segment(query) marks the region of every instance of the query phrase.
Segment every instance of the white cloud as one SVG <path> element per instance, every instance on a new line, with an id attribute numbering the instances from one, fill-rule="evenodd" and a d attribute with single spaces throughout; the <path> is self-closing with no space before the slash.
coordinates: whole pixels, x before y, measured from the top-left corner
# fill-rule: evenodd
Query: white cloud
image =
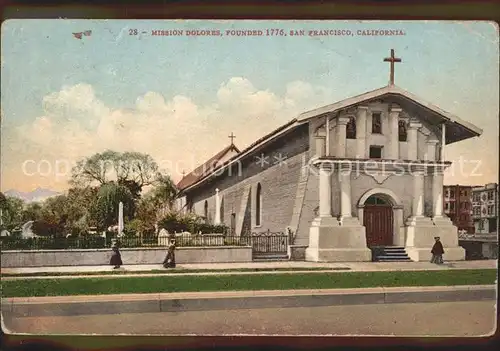
<path id="1" fill-rule="evenodd" d="M 200 107 L 188 97 L 178 95 L 169 100 L 156 92 L 149 92 L 137 98 L 135 107 L 131 109 L 111 109 L 96 97 L 93 87 L 87 84 L 79 84 L 48 95 L 43 99 L 44 113 L 33 122 L 18 127 L 15 142 L 23 145 L 22 159 L 16 162 L 20 165 L 26 158 L 49 157 L 53 163 L 57 159 L 74 161 L 109 148 L 118 151 L 131 150 L 150 154 L 161 165 L 169 169 L 175 180 L 179 179 L 182 170 L 190 170 L 229 144 L 228 134 L 234 132 L 237 137 L 235 142 L 241 149 L 278 126 L 290 120 L 311 104 L 315 107 L 328 96 L 328 90 L 299 81 L 288 84 L 284 95 L 280 96 L 268 90 L 258 90 L 247 78 L 235 77 L 220 85 L 214 102 Z M 66 179 L 58 178 L 59 184 L 45 184 L 60 189 Z M 24 180 L 32 183 L 36 179 L 32 177 Z"/>

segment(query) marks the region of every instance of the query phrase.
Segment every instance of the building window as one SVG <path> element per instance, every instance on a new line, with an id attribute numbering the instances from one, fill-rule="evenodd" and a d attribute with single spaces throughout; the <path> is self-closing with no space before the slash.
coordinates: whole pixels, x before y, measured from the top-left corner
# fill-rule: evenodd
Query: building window
<path id="1" fill-rule="evenodd" d="M 381 114 L 380 112 L 376 112 L 372 114 L 372 133 L 375 134 L 382 134 L 382 127 Z"/>
<path id="2" fill-rule="evenodd" d="M 494 193 L 493 191 L 489 191 L 488 194 L 488 200 L 493 200 L 494 198 Z"/>
<path id="3" fill-rule="evenodd" d="M 491 206 L 488 206 L 488 215 L 493 215 L 494 210 L 494 206 L 493 205 L 489 205 Z"/>
<path id="4" fill-rule="evenodd" d="M 369 153 L 369 158 L 374 159 L 381 159 L 382 157 L 382 146 L 370 146 Z"/>
<path id="5" fill-rule="evenodd" d="M 356 127 L 355 118 L 350 116 L 349 121 L 346 127 L 346 138 L 349 139 L 356 139 Z"/>
<path id="6" fill-rule="evenodd" d="M 484 224 L 483 220 L 480 220 L 478 224 L 478 228 L 480 231 L 484 230 Z"/>
<path id="7" fill-rule="evenodd" d="M 224 198 L 221 199 L 220 210 L 220 223 L 223 224 L 224 222 Z"/>
<path id="8" fill-rule="evenodd" d="M 450 204 L 449 203 L 445 203 L 445 210 L 448 211 L 450 206 Z"/>
<path id="9" fill-rule="evenodd" d="M 450 190 L 450 198 L 455 198 L 455 191 L 454 190 Z"/>
<path id="10" fill-rule="evenodd" d="M 403 120 L 399 120 L 398 123 L 399 141 L 402 142 L 406 142 L 407 140 L 407 133 L 406 122 Z"/>
<path id="11" fill-rule="evenodd" d="M 498 228 L 497 227 L 497 218 L 492 218 L 488 220 L 489 224 L 489 232 L 492 233 L 496 232 Z"/>
<path id="12" fill-rule="evenodd" d="M 255 221 L 256 226 L 260 226 L 261 224 L 261 220 L 262 200 L 262 188 L 260 182 L 257 186 L 256 197 L 256 223 Z"/>
<path id="13" fill-rule="evenodd" d="M 453 203 L 450 203 L 450 210 L 453 211 L 455 210 L 455 203 L 451 202 Z"/>
<path id="14" fill-rule="evenodd" d="M 206 200 L 204 203 L 204 215 L 206 223 L 208 223 L 208 203 Z"/>

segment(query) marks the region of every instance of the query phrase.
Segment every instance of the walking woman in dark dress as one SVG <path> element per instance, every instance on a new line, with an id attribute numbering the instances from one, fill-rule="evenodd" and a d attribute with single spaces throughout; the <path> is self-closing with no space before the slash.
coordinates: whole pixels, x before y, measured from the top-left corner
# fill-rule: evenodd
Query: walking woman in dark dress
<path id="1" fill-rule="evenodd" d="M 170 243 L 168 249 L 167 254 L 163 262 L 163 267 L 166 268 L 175 268 L 176 265 L 175 260 L 175 248 L 176 248 L 175 244 L 175 240 L 170 240 Z"/>
<path id="2" fill-rule="evenodd" d="M 118 243 L 115 241 L 112 246 L 112 250 L 113 252 L 110 261 L 110 265 L 114 266 L 113 268 L 115 269 L 120 268 L 121 265 L 123 265 L 123 263 L 122 261 Z"/>
<path id="3" fill-rule="evenodd" d="M 444 249 L 439 237 L 435 237 L 435 242 L 431 250 L 432 256 L 431 263 L 441 264 L 443 263 L 443 259 Z"/>

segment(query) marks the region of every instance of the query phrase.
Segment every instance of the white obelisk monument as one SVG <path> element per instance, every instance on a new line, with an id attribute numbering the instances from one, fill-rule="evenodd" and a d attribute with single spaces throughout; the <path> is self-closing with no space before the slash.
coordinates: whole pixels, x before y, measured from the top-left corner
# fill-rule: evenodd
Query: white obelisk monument
<path id="1" fill-rule="evenodd" d="M 118 237 L 121 237 L 123 234 L 124 225 L 123 216 L 123 204 L 121 201 L 119 204 L 118 223 Z"/>

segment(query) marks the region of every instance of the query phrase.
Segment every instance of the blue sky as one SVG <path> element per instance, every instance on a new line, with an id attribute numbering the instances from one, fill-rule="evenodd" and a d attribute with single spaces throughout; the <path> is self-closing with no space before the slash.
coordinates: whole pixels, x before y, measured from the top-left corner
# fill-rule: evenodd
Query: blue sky
<path id="1" fill-rule="evenodd" d="M 483 155 L 486 175 L 480 179 L 468 180 L 452 177 L 449 182 L 478 182 L 497 181 L 498 165 L 498 30 L 493 24 L 484 22 L 424 22 L 294 21 L 217 21 L 43 20 L 10 20 L 2 24 L 2 142 L 3 190 L 14 187 L 28 190 L 39 185 L 62 189 L 66 183 L 43 177 L 16 177 L 23 159 L 31 155 L 54 157 L 53 142 L 47 145 L 20 138 L 19 132 L 41 121 L 52 121 L 50 133 L 62 133 L 54 128 L 66 121 L 77 123 L 91 134 L 105 114 L 110 115 L 135 113 L 140 97 L 162 97 L 165 107 L 177 97 L 189 99 L 191 122 L 200 117 L 200 124 L 213 125 L 230 121 L 241 147 L 259 137 L 266 127 L 251 128 L 250 115 L 238 108 L 220 100 L 221 86 L 233 91 L 231 97 L 249 102 L 248 96 L 260 96 L 272 105 L 264 112 L 254 111 L 258 116 L 268 113 L 269 129 L 295 116 L 280 116 L 286 112 L 278 104 L 290 100 L 290 84 L 297 81 L 306 84 L 310 95 L 308 101 L 294 101 L 287 113 L 297 113 L 386 85 L 388 80 L 388 64 L 381 61 L 392 47 L 403 62 L 396 65 L 396 84 L 401 87 L 484 129 L 486 133 L 479 139 L 450 146 L 449 157 L 470 156 L 471 145 L 485 148 Z M 245 37 L 185 37 L 151 36 L 151 29 L 263 29 L 267 28 L 300 29 L 348 29 L 354 32 L 365 29 L 402 29 L 406 34 L 401 36 Z M 226 145 L 227 140 L 210 139 L 210 145 L 193 152 L 199 161 Z M 78 89 L 70 90 L 76 86 L 84 89 L 90 97 L 75 108 L 71 94 L 84 94 Z M 161 151 L 135 145 L 140 150 L 162 158 Z M 71 33 L 92 30 L 92 35 L 78 40 Z M 87 152 L 66 154 L 60 150 L 59 157 L 85 157 Z M 178 146 L 178 141 L 164 139 L 167 149 Z M 31 139 L 47 137 L 48 130 L 39 135 L 31 129 Z M 147 31 L 146 35 L 129 36 L 129 30 Z M 247 123 L 246 128 L 239 131 L 235 120 Z M 88 148 L 89 154 L 107 146 L 103 145 Z M 45 98 L 52 95 L 50 102 L 59 106 L 48 106 Z M 186 127 L 190 134 L 207 132 L 192 130 Z M 65 134 L 70 134 L 70 125 L 65 125 Z M 217 128 L 221 135 L 231 132 Z M 191 138 L 195 144 L 201 135 Z M 72 143 L 69 137 L 62 142 Z M 189 139 L 185 148 L 191 148 Z M 95 124 L 88 124 L 93 117 Z"/>

